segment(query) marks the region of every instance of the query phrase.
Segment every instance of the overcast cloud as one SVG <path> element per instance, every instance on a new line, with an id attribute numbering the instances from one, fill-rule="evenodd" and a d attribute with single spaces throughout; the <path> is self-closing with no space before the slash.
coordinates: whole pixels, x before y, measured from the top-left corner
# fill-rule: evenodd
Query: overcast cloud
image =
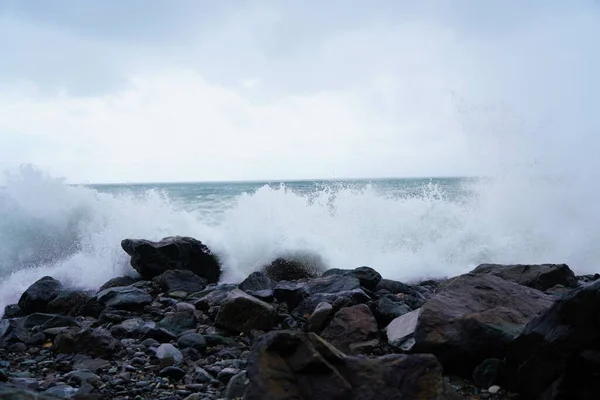
<path id="1" fill-rule="evenodd" d="M 547 168 L 592 162 L 599 147 L 597 106 L 600 89 L 600 5 L 593 0 L 465 1 L 222 1 L 89 0 L 84 2 L 61 0 L 0 0 L 0 169 L 10 169 L 29 162 L 74 182 L 117 182 L 474 175 L 486 174 L 505 163 L 546 163 Z"/>

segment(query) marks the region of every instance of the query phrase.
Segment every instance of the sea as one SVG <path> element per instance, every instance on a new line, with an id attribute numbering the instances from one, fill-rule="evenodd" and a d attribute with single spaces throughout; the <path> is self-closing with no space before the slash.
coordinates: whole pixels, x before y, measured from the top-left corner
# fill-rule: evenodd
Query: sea
<path id="1" fill-rule="evenodd" d="M 35 169 L 23 169 L 8 177 L 0 190 L 0 308 L 15 302 L 28 286 L 43 276 L 52 276 L 73 287 L 95 289 L 113 277 L 135 274 L 119 242 L 126 238 L 160 239 L 167 236 L 182 235 L 195 237 L 210 247 L 223 262 L 223 282 L 238 282 L 276 257 L 299 258 L 308 257 L 321 263 L 323 268 L 351 268 L 370 265 L 387 278 L 410 282 L 422 279 L 446 277 L 464 273 L 482 263 L 567 263 L 578 273 L 597 273 L 600 256 L 600 217 L 597 211 L 599 195 L 597 184 L 548 177 L 442 178 L 244 182 L 112 184 L 108 185 L 73 185 Z"/>

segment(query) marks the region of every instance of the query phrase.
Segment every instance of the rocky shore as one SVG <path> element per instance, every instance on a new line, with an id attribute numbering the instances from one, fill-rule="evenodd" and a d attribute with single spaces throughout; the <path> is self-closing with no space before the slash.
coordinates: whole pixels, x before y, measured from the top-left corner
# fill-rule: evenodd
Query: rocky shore
<path id="1" fill-rule="evenodd" d="M 0 399 L 244 399 L 249 400 L 354 399 L 358 400 L 411 399 L 600 399 L 600 275 L 576 277 L 567 265 L 482 265 L 467 274 L 444 280 L 406 283 L 385 279 L 372 267 L 322 270 L 301 262 L 277 259 L 238 284 L 220 284 L 221 268 L 219 261 L 201 241 L 186 237 L 172 237 L 156 242 L 128 238 L 121 243 L 139 277 L 114 278 L 93 292 L 70 287 L 47 276 L 30 285 L 16 304 L 7 306 L 0 324 Z"/>

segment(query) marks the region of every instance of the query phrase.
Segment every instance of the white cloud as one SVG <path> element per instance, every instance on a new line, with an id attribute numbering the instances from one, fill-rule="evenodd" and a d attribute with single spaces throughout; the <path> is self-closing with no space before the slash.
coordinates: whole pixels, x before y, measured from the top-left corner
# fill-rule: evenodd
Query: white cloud
<path id="1" fill-rule="evenodd" d="M 579 151 L 580 141 L 593 140 L 599 121 L 592 112 L 600 86 L 597 76 L 600 58 L 595 51 L 600 43 L 600 12 L 581 1 L 567 8 L 553 4 L 521 10 L 511 3 L 503 12 L 490 8 L 466 9 L 474 14 L 434 6 L 405 12 L 368 9 L 363 23 L 358 10 L 312 27 L 296 6 L 251 7 L 233 12 L 208 28 L 180 28 L 170 42 L 134 46 L 131 35 L 124 41 L 51 25 L 38 26 L 14 17 L 5 17 L 0 44 L 14 54 L 10 65 L 0 67 L 0 169 L 10 168 L 22 163 L 34 163 L 73 181 L 151 181 L 482 174 L 494 165 L 516 157 L 526 163 L 540 155 L 561 154 L 567 142 L 570 154 Z M 489 13 L 495 13 L 502 23 L 480 26 Z M 337 10 L 322 10 L 333 17 Z M 507 111 L 485 111 L 500 108 Z"/>

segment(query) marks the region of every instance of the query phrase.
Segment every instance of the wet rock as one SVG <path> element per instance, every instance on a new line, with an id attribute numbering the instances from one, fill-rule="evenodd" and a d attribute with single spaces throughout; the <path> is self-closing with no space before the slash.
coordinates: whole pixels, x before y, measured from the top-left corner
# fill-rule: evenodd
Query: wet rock
<path id="1" fill-rule="evenodd" d="M 173 333 L 178 336 L 187 330 L 195 328 L 197 320 L 193 312 L 185 311 L 180 312 L 175 312 L 167 315 L 160 321 L 156 325 L 157 328 L 165 329 Z"/>
<path id="2" fill-rule="evenodd" d="M 272 281 L 264 271 L 257 271 L 250 274 L 244 281 L 239 284 L 239 289 L 246 291 L 259 291 L 263 290 L 272 289 L 275 287 L 275 282 Z"/>
<path id="3" fill-rule="evenodd" d="M 160 365 L 164 367 L 179 364 L 183 361 L 183 356 L 181 352 L 171 344 L 161 344 L 156 351 L 156 356 L 160 363 Z"/>
<path id="4" fill-rule="evenodd" d="M 248 365 L 248 383 L 244 396 L 244 400 L 299 399 L 347 399 L 351 400 L 410 399 L 437 400 L 450 399 L 453 394 L 452 389 L 444 384 L 441 366 L 432 355 L 390 355 L 378 358 L 358 358 L 346 356 L 318 336 L 312 333 L 306 334 L 289 331 L 278 331 L 268 333 L 260 337 L 253 346 Z"/>
<path id="5" fill-rule="evenodd" d="M 88 370 L 94 373 L 98 373 L 99 370 L 105 369 L 110 367 L 110 362 L 106 360 L 99 358 L 82 358 L 75 362 L 74 363 L 73 367 L 78 370 Z"/>
<path id="6" fill-rule="evenodd" d="M 5 382 L 7 381 L 9 376 L 8 372 L 4 369 L 0 369 L 0 382 Z"/>
<path id="7" fill-rule="evenodd" d="M 473 382 L 478 386 L 482 388 L 488 388 L 497 383 L 500 377 L 501 370 L 502 366 L 502 360 L 494 358 L 484 360 L 480 365 L 478 365 L 475 369 L 473 373 Z"/>
<path id="8" fill-rule="evenodd" d="M 410 286 L 401 282 L 387 279 L 381 279 L 377 284 L 374 291 L 384 290 L 392 294 L 396 294 L 400 293 L 407 294 L 411 293 L 414 290 Z"/>
<path id="9" fill-rule="evenodd" d="M 178 346 L 182 349 L 189 348 L 193 348 L 201 352 L 205 350 L 207 346 L 206 340 L 203 335 L 196 333 L 186 334 L 181 336 L 178 340 Z"/>
<path id="10" fill-rule="evenodd" d="M 600 398 L 600 382 L 597 378 L 600 374 L 600 351 L 598 345 L 600 339 L 600 280 L 574 291 L 563 299 L 559 300 L 550 308 L 529 323 L 507 352 L 503 369 L 505 386 L 522 394 L 527 398 L 536 399 L 585 399 Z"/>
<path id="11" fill-rule="evenodd" d="M 197 297 L 197 299 L 190 302 L 199 310 L 206 312 L 211 308 L 220 305 L 234 289 L 238 288 L 234 285 L 220 285 L 212 289 L 205 294 L 201 292 L 189 297 Z"/>
<path id="12" fill-rule="evenodd" d="M 20 317 L 24 315 L 21 311 L 18 305 L 19 304 L 10 304 L 5 307 L 3 317 L 1 318 L 7 319 Z"/>
<path id="13" fill-rule="evenodd" d="M 344 353 L 354 353 L 354 345 L 369 341 L 378 338 L 378 330 L 377 323 L 368 306 L 362 304 L 355 306 L 344 308 L 337 312 L 327 327 L 321 332 L 320 336 L 322 337 Z"/>
<path id="14" fill-rule="evenodd" d="M 99 303 L 106 307 L 111 307 L 116 309 L 131 310 L 137 310 L 141 309 L 146 305 L 152 303 L 152 296 L 143 290 L 132 286 L 128 286 L 126 287 L 115 287 L 104 290 L 98 293 L 95 297 Z"/>
<path id="15" fill-rule="evenodd" d="M 121 244 L 124 251 L 131 256 L 131 266 L 145 279 L 149 280 L 168 270 L 188 270 L 205 279 L 210 283 L 217 282 L 221 275 L 221 268 L 217 258 L 208 247 L 195 238 L 178 236 L 165 238 L 158 242 L 136 239 L 124 239 Z"/>
<path id="16" fill-rule="evenodd" d="M 552 305 L 553 301 L 550 297 L 537 290 L 508 281 L 489 274 L 467 274 L 449 280 L 443 283 L 434 297 L 428 300 L 422 308 L 414 336 L 416 344 L 412 351 L 433 354 L 439 359 L 447 373 L 454 373 L 466 377 L 470 377 L 475 367 L 487 358 L 503 358 L 507 347 L 518 336 L 529 321 Z"/>
<path id="17" fill-rule="evenodd" d="M 214 323 L 219 326 L 235 332 L 241 332 L 250 333 L 253 329 L 266 330 L 270 328 L 274 325 L 276 316 L 275 308 L 271 305 L 253 297 L 238 289 L 234 289 L 227 297 L 220 306 L 219 312 Z"/>
<path id="18" fill-rule="evenodd" d="M 329 319 L 333 313 L 333 309 L 332 305 L 326 302 L 322 302 L 317 305 L 314 311 L 309 318 L 307 327 L 307 331 L 317 333 L 321 331 L 325 326 Z"/>
<path id="19" fill-rule="evenodd" d="M 306 287 L 310 295 L 321 293 L 332 294 L 348 291 L 360 288 L 360 282 L 356 277 L 345 275 L 332 275 L 314 279 L 306 282 Z"/>
<path id="20" fill-rule="evenodd" d="M 177 339 L 177 335 L 170 331 L 163 328 L 154 327 L 149 330 L 144 337 L 146 339 L 152 339 L 157 341 L 161 343 L 165 343 L 173 341 Z"/>
<path id="21" fill-rule="evenodd" d="M 310 296 L 301 301 L 299 305 L 293 310 L 293 313 L 301 315 L 312 314 L 318 305 L 323 302 L 327 302 L 331 304 L 335 312 L 344 307 L 370 302 L 371 298 L 361 289 L 354 289 L 336 293 L 318 293 Z"/>
<path id="22" fill-rule="evenodd" d="M 81 315 L 86 304 L 92 296 L 90 292 L 82 290 L 63 290 L 51 301 L 47 304 L 47 312 L 52 313 L 75 316 Z"/>
<path id="23" fill-rule="evenodd" d="M 52 395 L 39 393 L 22 387 L 18 387 L 6 385 L 0 385 L 0 399 L 5 400 L 55 400 L 58 398 Z"/>
<path id="24" fill-rule="evenodd" d="M 100 382 L 100 377 L 92 372 L 88 370 L 76 370 L 65 374 L 65 378 L 68 383 L 72 383 L 76 385 L 81 385 L 85 383 L 89 383 L 93 385 Z"/>
<path id="25" fill-rule="evenodd" d="M 303 283 L 284 281 L 280 281 L 276 286 L 273 291 L 273 295 L 278 302 L 287 304 L 288 308 L 291 310 L 298 306 L 303 299 L 309 296 L 309 293 L 306 287 Z"/>
<path id="26" fill-rule="evenodd" d="M 283 258 L 281 257 L 276 259 L 264 267 L 263 270 L 269 278 L 276 282 L 283 281 L 294 281 L 314 278 L 320 275 L 322 271 L 322 262 L 319 258 L 308 256 L 304 257 L 291 258 Z"/>
<path id="27" fill-rule="evenodd" d="M 111 327 L 110 332 L 115 338 L 141 338 L 148 334 L 149 331 L 154 328 L 156 324 L 152 321 L 146 321 L 140 318 L 134 318 L 123 321 L 119 324 L 115 325 Z"/>
<path id="28" fill-rule="evenodd" d="M 182 369 L 177 367 L 171 366 L 164 368 L 159 372 L 159 376 L 164 377 L 166 377 L 175 380 L 181 380 L 186 374 L 186 372 Z"/>
<path id="29" fill-rule="evenodd" d="M 392 321 L 396 318 L 407 313 L 412 311 L 411 307 L 402 302 L 400 299 L 396 298 L 392 295 L 389 297 L 381 297 L 378 301 L 374 303 L 373 309 L 373 313 L 380 327 L 385 327 Z"/>
<path id="30" fill-rule="evenodd" d="M 243 397 L 246 387 L 247 374 L 246 371 L 243 371 L 230 378 L 227 384 L 224 394 L 226 400 L 232 400 Z"/>
<path id="31" fill-rule="evenodd" d="M 274 295 L 273 290 L 269 289 L 264 289 L 266 290 L 254 291 L 247 291 L 248 294 L 261 300 L 267 302 L 273 302 L 275 298 L 274 299 Z"/>
<path id="32" fill-rule="evenodd" d="M 189 270 L 169 270 L 152 279 L 153 281 L 159 284 L 164 293 L 168 293 L 180 291 L 190 294 L 198 292 L 202 290 L 206 287 L 207 281 Z"/>
<path id="33" fill-rule="evenodd" d="M 141 279 L 129 276 L 122 276 L 124 277 L 119 277 L 113 278 L 108 281 L 101 286 L 98 290 L 99 292 L 113 287 L 120 287 L 129 286 L 139 281 Z"/>
<path id="34" fill-rule="evenodd" d="M 114 357 L 121 347 L 120 342 L 111 336 L 107 330 L 103 328 L 88 328 L 80 330 L 75 328 L 71 328 L 60 333 L 56 338 L 54 344 L 55 351 L 59 353 L 82 353 L 99 357 Z"/>
<path id="35" fill-rule="evenodd" d="M 348 276 L 356 277 L 359 281 L 361 286 L 370 291 L 374 291 L 378 284 L 382 278 L 380 274 L 373 269 L 369 267 L 363 266 L 364 267 L 359 267 L 352 270 L 332 269 L 324 272 L 322 276 L 323 277 L 335 275 Z"/>
<path id="36" fill-rule="evenodd" d="M 578 286 L 578 282 L 572 270 L 565 264 L 550 264 L 528 265 L 521 265 L 481 264 L 471 272 L 477 274 L 491 274 L 500 278 L 539 290 L 544 291 L 557 285 L 561 285 L 565 287 L 574 288 Z"/>
<path id="37" fill-rule="evenodd" d="M 414 335 L 422 309 L 417 309 L 394 319 L 386 328 L 386 332 L 388 343 L 392 346 L 408 352 L 414 345 Z"/>
<path id="38" fill-rule="evenodd" d="M 62 289 L 62 284 L 57 280 L 49 276 L 45 276 L 34 283 L 22 294 L 18 302 L 18 305 L 22 313 L 26 315 L 37 312 L 46 312 L 48 304 L 59 294 Z"/>

